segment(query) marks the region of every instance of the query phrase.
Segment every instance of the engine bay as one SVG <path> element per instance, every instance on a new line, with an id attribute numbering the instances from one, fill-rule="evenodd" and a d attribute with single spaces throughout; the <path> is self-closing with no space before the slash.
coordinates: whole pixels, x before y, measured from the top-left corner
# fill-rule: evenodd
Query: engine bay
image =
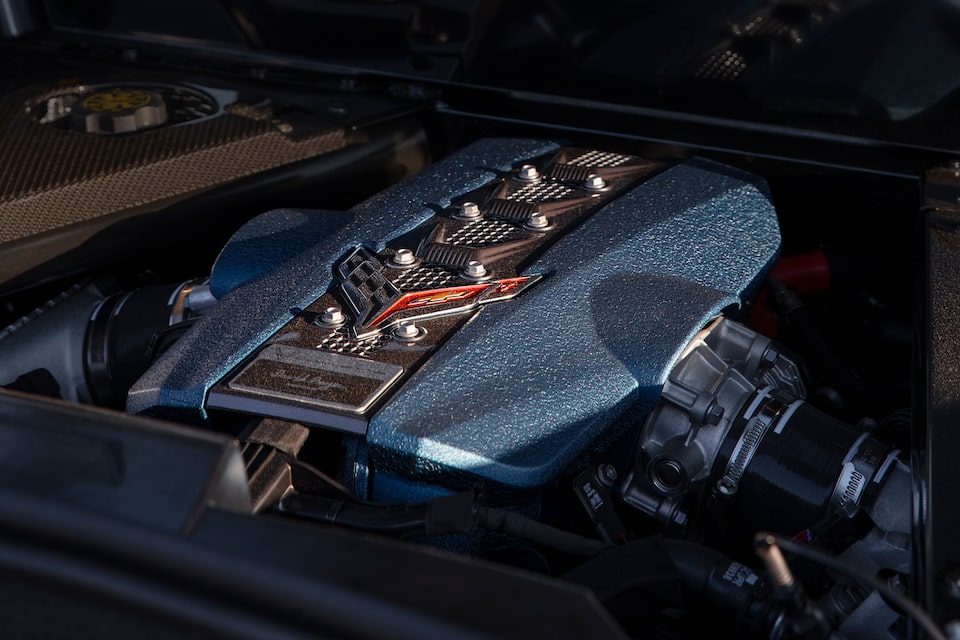
<path id="1" fill-rule="evenodd" d="M 11 88 L 0 106 L 0 386 L 10 407 L 26 402 L 82 413 L 94 406 L 117 433 L 224 439 L 224 453 L 211 454 L 211 474 L 151 468 L 178 491 L 245 517 L 403 540 L 403 544 L 510 568 L 587 589 L 625 637 L 911 638 L 919 623 L 908 598 L 917 599 L 924 569 L 918 564 L 918 462 L 926 452 L 915 423 L 921 172 L 815 162 L 789 149 L 776 156 L 446 113 L 417 85 L 310 87 L 186 74 L 85 74 Z M 31 437 L 10 436 L 5 459 L 36 457 L 33 472 L 16 465 L 17 487 L 52 472 L 50 466 L 85 450 L 89 468 L 110 467 L 111 449 L 79 449 L 52 457 L 41 425 Z M 54 481 L 58 501 L 123 503 L 83 488 L 87 476 Z M 184 532 L 192 521 L 137 516 L 138 522 Z M 116 467 L 117 488 L 136 475 L 133 458 Z M 149 512 L 150 482 L 137 490 Z M 30 422 L 11 408 L 5 420 Z"/>

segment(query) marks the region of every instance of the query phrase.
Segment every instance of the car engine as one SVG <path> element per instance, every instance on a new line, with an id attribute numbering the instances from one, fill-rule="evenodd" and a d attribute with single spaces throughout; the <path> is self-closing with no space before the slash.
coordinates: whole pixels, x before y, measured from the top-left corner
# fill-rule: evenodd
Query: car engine
<path id="1" fill-rule="evenodd" d="M 869 243 L 856 235 L 861 219 L 895 220 L 910 200 L 850 187 L 863 176 L 738 154 L 504 125 L 453 133 L 426 119 L 417 88 L 363 93 L 280 89 L 224 79 L 90 77 L 35 86 L 9 93 L 0 106 L 4 190 L 0 200 L 0 288 L 5 304 L 0 340 L 0 382 L 6 398 L 56 398 L 229 438 L 230 462 L 218 467 L 219 504 L 252 517 L 391 538 L 589 589 L 627 637 L 906 638 L 914 629 L 907 598 L 915 557 L 910 395 L 909 250 L 893 256 L 902 228 L 891 222 Z M 32 449 L 13 437 L 6 457 L 26 456 Z M 161 473 L 172 483 L 194 482 L 175 466 Z M 828 224 L 844 209 L 855 223 Z"/>

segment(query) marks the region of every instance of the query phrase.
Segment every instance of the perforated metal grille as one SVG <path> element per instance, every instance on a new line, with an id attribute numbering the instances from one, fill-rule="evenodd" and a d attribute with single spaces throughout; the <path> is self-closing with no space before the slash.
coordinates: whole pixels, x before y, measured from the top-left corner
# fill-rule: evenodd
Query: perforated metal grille
<path id="1" fill-rule="evenodd" d="M 793 29 L 786 23 L 774 16 L 761 14 L 754 16 L 742 24 L 734 25 L 732 29 L 735 35 L 743 37 L 746 36 L 756 37 L 783 38 L 799 43 L 801 39 L 797 31 Z"/>
<path id="2" fill-rule="evenodd" d="M 726 50 L 721 52 L 717 52 L 711 55 L 696 74 L 698 78 L 731 81 L 737 79 L 747 67 L 745 57 L 740 54 L 731 50 Z"/>
<path id="3" fill-rule="evenodd" d="M 633 157 L 626 155 L 593 150 L 585 153 L 567 162 L 566 164 L 578 166 L 582 166 L 594 168 L 611 168 L 620 166 L 630 161 Z"/>
<path id="4" fill-rule="evenodd" d="M 296 140 L 284 136 L 270 122 L 253 120 L 230 113 L 182 126 L 162 127 L 128 136 L 88 135 L 36 122 L 23 107 L 37 92 L 29 90 L 0 99 L 0 243 L 100 217 L 104 215 L 221 185 L 256 173 L 334 151 L 347 145 L 344 130 L 327 130 Z"/>
<path id="5" fill-rule="evenodd" d="M 524 186 L 508 196 L 509 200 L 534 203 L 561 199 L 570 195 L 575 190 L 563 184 L 544 180 L 540 182 Z"/>
<path id="6" fill-rule="evenodd" d="M 372 352 L 382 347 L 389 338 L 385 335 L 381 335 L 365 340 L 358 340 L 352 337 L 345 328 L 340 328 L 333 331 L 318 344 L 316 348 L 327 351 L 338 353 L 355 355 L 361 357 L 365 357 Z"/>
<path id="7" fill-rule="evenodd" d="M 460 229 L 450 236 L 447 241 L 452 244 L 471 247 L 483 247 L 507 242 L 514 239 L 520 234 L 520 230 L 515 226 L 509 223 L 497 220 L 487 219 L 482 219 L 473 222 Z"/>
<path id="8" fill-rule="evenodd" d="M 403 292 L 416 291 L 422 291 L 442 288 L 452 286 L 460 281 L 459 274 L 454 270 L 437 266 L 422 266 L 403 272 L 394 283 Z"/>

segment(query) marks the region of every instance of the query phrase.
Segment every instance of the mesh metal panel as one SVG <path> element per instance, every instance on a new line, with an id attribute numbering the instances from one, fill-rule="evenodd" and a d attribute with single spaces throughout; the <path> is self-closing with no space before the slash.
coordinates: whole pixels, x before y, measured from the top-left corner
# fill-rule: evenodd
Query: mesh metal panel
<path id="1" fill-rule="evenodd" d="M 634 159 L 632 156 L 614 153 L 591 150 L 573 159 L 569 160 L 566 164 L 594 168 L 611 168 L 620 166 Z"/>
<path id="2" fill-rule="evenodd" d="M 215 187 L 259 172 L 331 152 L 347 145 L 344 130 L 330 129 L 300 140 L 291 140 L 268 122 L 230 113 L 180 126 L 166 127 L 123 136 L 89 135 L 37 122 L 24 111 L 25 101 L 38 95 L 38 91 L 20 93 L 0 100 L 0 244 L 127 209 Z"/>
<path id="3" fill-rule="evenodd" d="M 437 266 L 423 266 L 404 271 L 394 283 L 403 292 L 417 291 L 423 291 L 448 287 L 461 281 L 457 271 Z"/>
<path id="4" fill-rule="evenodd" d="M 725 50 L 716 52 L 709 56 L 696 75 L 700 78 L 730 81 L 737 79 L 743 72 L 746 68 L 746 59 L 740 54 L 731 50 Z"/>
<path id="5" fill-rule="evenodd" d="M 788 24 L 774 15 L 766 12 L 753 16 L 741 24 L 735 25 L 732 28 L 733 33 L 738 36 L 762 37 L 771 38 L 787 38 L 793 40 L 799 38 L 797 32 Z"/>
<path id="6" fill-rule="evenodd" d="M 481 219 L 471 223 L 452 234 L 447 240 L 450 244 L 472 247 L 485 247 L 511 241 L 521 234 L 520 230 L 515 226 L 506 222 L 490 219 Z"/>
<path id="7" fill-rule="evenodd" d="M 351 336 L 349 332 L 344 328 L 338 328 L 321 341 L 316 348 L 326 351 L 348 354 L 364 357 L 383 346 L 383 345 L 389 338 L 384 335 L 379 335 L 373 338 L 364 340 L 358 340 Z"/>
<path id="8" fill-rule="evenodd" d="M 575 191 L 574 189 L 558 182 L 543 181 L 536 183 L 524 186 L 506 197 L 510 200 L 534 203 L 560 199 L 568 196 Z"/>

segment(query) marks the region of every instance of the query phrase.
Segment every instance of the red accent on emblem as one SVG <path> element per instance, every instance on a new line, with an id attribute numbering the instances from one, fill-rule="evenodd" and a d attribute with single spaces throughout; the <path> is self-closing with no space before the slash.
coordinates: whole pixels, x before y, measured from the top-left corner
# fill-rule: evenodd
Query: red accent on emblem
<path id="1" fill-rule="evenodd" d="M 488 293 L 492 296 L 501 296 L 513 292 L 530 279 L 529 277 L 518 277 L 485 283 L 448 288 L 406 293 L 370 323 L 371 327 L 378 326 L 395 314 L 407 310 L 418 309 L 457 302 L 463 302 L 474 299 L 483 293 Z"/>
<path id="2" fill-rule="evenodd" d="M 514 278 L 504 279 L 497 282 L 495 287 L 490 291 L 491 295 L 497 295 L 509 293 L 514 291 L 531 278 L 527 277 L 518 277 Z"/>
<path id="3" fill-rule="evenodd" d="M 489 284 L 478 284 L 460 287 L 413 292 L 405 294 L 370 323 L 370 326 L 376 326 L 394 314 L 405 310 L 422 308 L 454 302 L 470 300 L 489 288 Z"/>

